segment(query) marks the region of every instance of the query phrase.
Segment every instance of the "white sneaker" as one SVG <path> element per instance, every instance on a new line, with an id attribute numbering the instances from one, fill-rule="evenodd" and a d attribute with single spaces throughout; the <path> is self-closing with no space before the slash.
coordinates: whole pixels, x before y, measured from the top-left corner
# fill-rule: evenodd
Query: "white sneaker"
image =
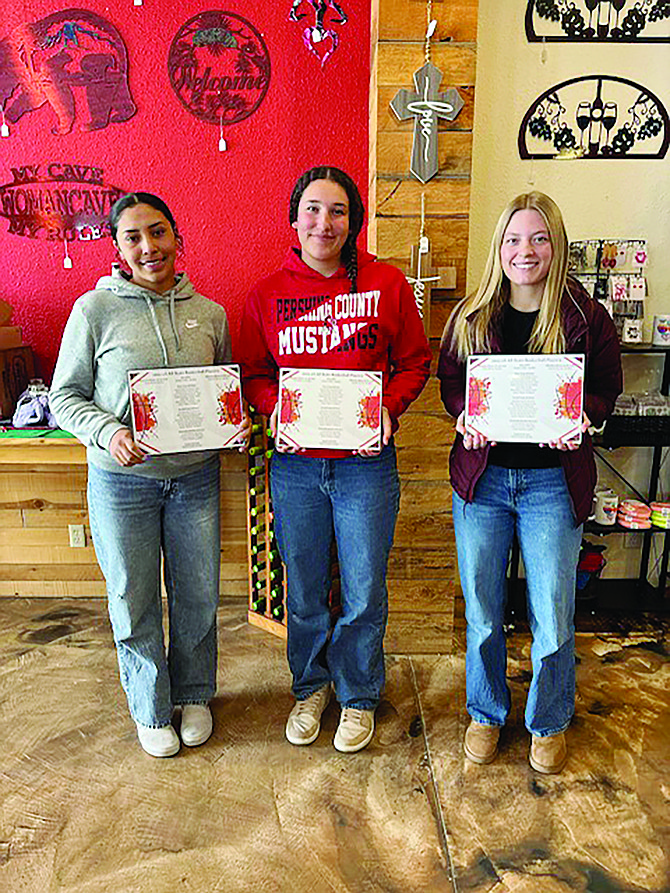
<path id="1" fill-rule="evenodd" d="M 213 722 L 211 712 L 208 705 L 186 704 L 182 706 L 182 714 L 180 732 L 181 739 L 184 744 L 191 747 L 201 745 L 211 736 L 213 729 Z"/>
<path id="2" fill-rule="evenodd" d="M 156 728 L 145 726 L 139 723 L 136 723 L 138 738 L 143 750 L 152 756 L 159 758 L 170 757 L 176 754 L 180 748 L 180 741 L 172 725 Z"/>
<path id="3" fill-rule="evenodd" d="M 347 707 L 343 707 L 340 720 L 334 739 L 334 747 L 341 752 L 355 752 L 365 748 L 372 738 L 374 731 L 374 710 L 369 710 Z"/>
<path id="4" fill-rule="evenodd" d="M 296 702 L 288 718 L 285 731 L 286 737 L 293 745 L 308 745 L 315 741 L 320 731 L 321 716 L 328 703 L 330 695 L 330 685 L 326 685 L 305 699 Z"/>

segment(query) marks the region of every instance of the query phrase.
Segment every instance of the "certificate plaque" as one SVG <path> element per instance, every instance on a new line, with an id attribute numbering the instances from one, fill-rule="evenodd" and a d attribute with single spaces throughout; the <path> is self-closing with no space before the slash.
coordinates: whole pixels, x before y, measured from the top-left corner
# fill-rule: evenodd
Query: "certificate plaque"
<path id="1" fill-rule="evenodd" d="M 381 445 L 382 390 L 382 373 L 375 371 L 281 368 L 279 382 L 279 399 L 278 444 L 284 447 L 344 450 L 376 449 Z"/>
<path id="2" fill-rule="evenodd" d="M 499 442 L 545 443 L 561 439 L 581 440 L 583 406 L 584 354 L 544 354 L 470 356 L 467 362 L 465 423 L 467 428 L 483 435 L 489 440 Z"/>
<path id="3" fill-rule="evenodd" d="M 218 365 L 199 367 L 176 367 L 128 371 L 134 440 L 149 454 L 173 453 L 226 448 L 239 445 L 239 430 L 243 417 L 239 365 Z"/>

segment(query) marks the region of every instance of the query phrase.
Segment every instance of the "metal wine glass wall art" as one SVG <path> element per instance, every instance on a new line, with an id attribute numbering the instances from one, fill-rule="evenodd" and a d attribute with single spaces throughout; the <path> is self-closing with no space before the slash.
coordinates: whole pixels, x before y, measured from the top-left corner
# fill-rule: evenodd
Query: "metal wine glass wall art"
<path id="1" fill-rule="evenodd" d="M 526 34 L 529 41 L 565 42 L 570 41 L 593 42 L 670 42 L 670 0 L 528 0 L 525 19 Z"/>
<path id="2" fill-rule="evenodd" d="M 524 116 L 518 135 L 519 154 L 522 159 L 546 159 L 558 157 L 582 157 L 592 159 L 661 159 L 665 157 L 670 141 L 670 121 L 668 113 L 660 99 L 644 86 L 620 77 L 601 75 L 590 75 L 565 81 L 548 89 L 534 101 Z"/>

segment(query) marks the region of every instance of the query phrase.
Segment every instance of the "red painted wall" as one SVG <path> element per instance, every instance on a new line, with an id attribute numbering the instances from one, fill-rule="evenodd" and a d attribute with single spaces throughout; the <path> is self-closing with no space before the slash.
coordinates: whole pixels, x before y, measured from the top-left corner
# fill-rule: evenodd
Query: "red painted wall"
<path id="1" fill-rule="evenodd" d="M 25 115 L 11 127 L 9 138 L 0 139 L 0 185 L 12 182 L 11 168 L 56 162 L 102 167 L 105 184 L 154 192 L 168 201 L 185 240 L 185 267 L 199 291 L 226 306 L 235 338 L 245 294 L 254 282 L 277 267 L 295 236 L 287 221 L 288 197 L 297 175 L 314 164 L 331 163 L 350 172 L 366 196 L 368 143 L 369 0 L 341 0 L 349 22 L 334 26 L 340 35 L 340 45 L 324 67 L 303 46 L 302 31 L 315 15 L 307 0 L 300 7 L 309 15 L 298 24 L 287 19 L 293 0 L 225 0 L 220 4 L 148 0 L 139 8 L 130 0 L 112 0 L 106 3 L 89 1 L 84 7 L 111 21 L 123 38 L 128 51 L 130 90 L 138 111 L 129 121 L 91 132 L 81 132 L 76 121 L 71 133 L 57 136 L 50 131 L 57 119 L 47 104 Z M 229 151 L 218 153 L 218 127 L 199 120 L 182 106 L 169 83 L 166 60 L 173 37 L 184 22 L 206 9 L 224 9 L 244 17 L 261 32 L 269 51 L 272 69 L 269 91 L 254 115 L 226 129 Z M 110 239 L 69 243 L 73 269 L 63 269 L 64 243 L 10 234 L 7 219 L 0 219 L 0 297 L 14 306 L 13 323 L 23 326 L 24 340 L 34 348 L 40 373 L 49 381 L 58 350 L 61 333 L 74 300 L 108 271 L 114 256 Z M 3 5 L 0 39 L 21 26 L 67 7 L 43 0 Z"/>

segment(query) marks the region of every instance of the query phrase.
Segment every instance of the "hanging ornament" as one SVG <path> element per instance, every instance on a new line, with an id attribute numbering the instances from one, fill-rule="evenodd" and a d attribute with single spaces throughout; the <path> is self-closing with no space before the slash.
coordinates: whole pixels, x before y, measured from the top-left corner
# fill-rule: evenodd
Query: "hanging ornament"
<path id="1" fill-rule="evenodd" d="M 219 138 L 218 147 L 219 152 L 223 152 L 227 150 L 227 143 L 224 137 L 223 132 L 223 118 L 221 115 L 219 119 L 220 127 L 220 134 Z"/>
<path id="2" fill-rule="evenodd" d="M 436 268 L 432 267 L 430 243 L 425 231 L 425 196 L 422 192 L 421 201 L 421 227 L 418 247 L 414 244 L 411 249 L 410 265 L 407 279 L 412 287 L 418 312 L 423 321 L 425 333 L 429 336 L 430 324 L 431 288 L 450 289 L 456 288 L 456 269 L 452 267 L 444 267 Z"/>
<path id="3" fill-rule="evenodd" d="M 297 13 L 303 2 L 308 2 L 315 14 L 314 24 L 305 28 L 303 32 L 303 42 L 308 51 L 318 58 L 322 68 L 338 47 L 339 41 L 339 36 L 332 26 L 346 24 L 348 17 L 339 3 L 334 0 L 294 0 L 289 14 L 289 20 L 297 22 L 306 17 L 307 12 Z M 325 19 L 330 9 L 333 13 L 327 27 Z"/>
<path id="4" fill-rule="evenodd" d="M 69 256 L 68 249 L 67 239 L 64 239 L 64 250 L 65 252 L 63 260 L 63 269 L 72 269 L 73 263 L 71 257 Z"/>
<path id="5" fill-rule="evenodd" d="M 390 104 L 392 110 L 401 122 L 414 117 L 414 136 L 410 171 L 420 182 L 425 183 L 437 173 L 439 168 L 438 155 L 438 125 L 440 119 L 454 121 L 465 104 L 456 87 L 451 87 L 445 92 L 439 93 L 438 89 L 442 79 L 442 74 L 430 61 L 430 41 L 437 23 L 432 17 L 432 1 L 428 0 L 427 7 L 427 25 L 425 41 L 425 64 L 414 74 L 415 92 L 401 88 Z"/>
<path id="6" fill-rule="evenodd" d="M 134 6 L 138 7 L 143 5 L 143 0 L 134 0 Z"/>
<path id="7" fill-rule="evenodd" d="M 2 123 L 0 126 L 0 137 L 9 137 L 10 134 L 9 127 L 6 122 L 5 115 L 4 107 L 4 103 L 0 107 L 0 111 L 2 119 Z"/>
<path id="8" fill-rule="evenodd" d="M 546 38 L 543 37 L 542 42 L 542 47 L 540 56 L 540 60 L 542 64 L 546 64 L 548 57 L 548 53 L 546 45 Z"/>

